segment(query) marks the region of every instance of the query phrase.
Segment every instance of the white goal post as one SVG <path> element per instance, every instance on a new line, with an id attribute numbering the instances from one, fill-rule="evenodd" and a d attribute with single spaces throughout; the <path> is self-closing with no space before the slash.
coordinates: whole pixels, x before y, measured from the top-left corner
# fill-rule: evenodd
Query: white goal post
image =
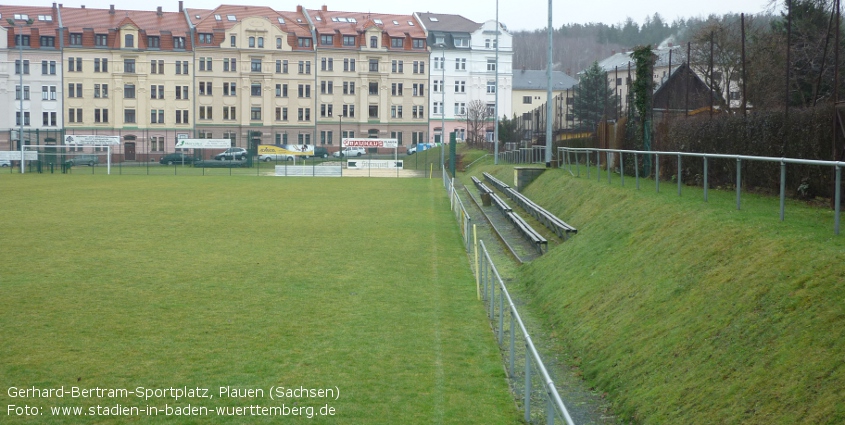
<path id="1" fill-rule="evenodd" d="M 15 157 L 10 160 L 19 160 L 22 174 L 26 173 L 27 162 L 39 161 L 43 164 L 53 164 L 57 166 L 66 165 L 74 166 L 79 165 L 95 166 L 96 165 L 105 164 L 107 168 L 107 174 L 110 174 L 111 166 L 111 145 L 87 145 L 82 146 L 64 145 L 22 145 L 20 151 L 12 151 L 8 153 Z M 25 158 L 21 162 L 20 158 Z"/>

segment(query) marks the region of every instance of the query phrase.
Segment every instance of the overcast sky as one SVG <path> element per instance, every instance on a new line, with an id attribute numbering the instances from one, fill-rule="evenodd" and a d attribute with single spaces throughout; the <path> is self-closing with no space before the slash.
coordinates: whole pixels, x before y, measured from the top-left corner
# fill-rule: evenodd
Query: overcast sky
<path id="1" fill-rule="evenodd" d="M 553 2 L 553 28 L 569 23 L 602 22 L 608 24 L 622 23 L 628 16 L 641 25 L 646 17 L 658 12 L 668 23 L 678 18 L 705 17 L 711 14 L 721 15 L 729 12 L 755 14 L 765 11 L 770 0 L 703 0 L 695 1 L 673 0 L 616 0 L 600 2 L 584 1 L 558 1 Z M 423 12 L 458 14 L 477 22 L 496 19 L 496 0 L 473 0 L 467 1 L 441 0 L 431 0 L 420 2 L 388 0 L 344 1 L 281 2 L 266 0 L 228 0 L 224 2 L 211 0 L 184 0 L 184 6 L 191 8 L 213 8 L 221 4 L 265 5 L 281 10 L 295 10 L 297 3 L 309 9 L 317 9 L 324 5 L 330 10 L 383 13 L 408 14 Z M 545 28 L 548 21 L 548 0 L 499 0 L 499 19 L 512 31 Z M 162 6 L 165 11 L 178 11 L 178 0 L 152 1 L 140 6 L 133 2 L 109 0 L 55 0 L 67 7 L 79 7 L 108 8 L 110 4 L 115 4 L 117 8 L 146 9 L 155 10 L 156 6 Z M 51 6 L 52 2 L 36 2 L 35 5 Z M 25 2 L 12 0 L 12 4 L 28 4 Z"/>

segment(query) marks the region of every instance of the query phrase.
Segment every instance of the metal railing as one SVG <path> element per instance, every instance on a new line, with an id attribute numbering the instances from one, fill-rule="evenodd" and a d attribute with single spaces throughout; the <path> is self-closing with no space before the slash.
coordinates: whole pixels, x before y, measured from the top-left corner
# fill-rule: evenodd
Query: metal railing
<path id="1" fill-rule="evenodd" d="M 513 150 L 501 152 L 499 154 L 499 160 L 509 164 L 538 163 L 545 163 L 545 146 L 533 146 L 526 148 L 521 148 Z"/>
<path id="2" fill-rule="evenodd" d="M 754 156 L 698 153 L 645 151 L 587 148 L 576 148 L 558 147 L 558 156 L 561 160 L 560 167 L 565 168 L 574 175 L 580 176 L 580 156 L 584 156 L 587 174 L 587 178 L 591 178 L 590 173 L 591 158 L 595 153 L 596 177 L 600 182 L 603 176 L 600 171 L 601 161 L 601 153 L 605 154 L 605 165 L 608 183 L 611 183 L 611 173 L 615 171 L 619 173 L 621 186 L 625 185 L 624 155 L 633 155 L 636 187 L 640 189 L 639 160 L 641 156 L 654 156 L 654 175 L 659 176 L 659 160 L 661 156 L 677 157 L 677 169 L 676 180 L 678 197 L 682 192 L 682 167 L 683 157 L 701 158 L 703 162 L 703 192 L 704 202 L 708 201 L 709 184 L 708 179 L 708 159 L 732 159 L 736 161 L 736 174 L 735 178 L 736 194 L 736 209 L 740 211 L 741 205 L 742 181 L 742 161 L 772 162 L 780 164 L 779 196 L 780 200 L 780 222 L 785 220 L 786 180 L 786 164 L 793 164 L 823 166 L 833 167 L 835 172 L 834 206 L 835 210 L 834 231 L 836 235 L 840 235 L 841 189 L 841 170 L 845 162 Z M 655 189 L 658 193 L 660 189 L 660 179 L 655 177 Z M 618 166 L 610 167 L 615 161 Z M 615 154 L 620 155 L 616 162 Z M 575 168 L 573 173 L 573 162 Z"/>
<path id="3" fill-rule="evenodd" d="M 443 176 L 444 186 L 450 198 L 450 205 L 461 228 L 461 232 L 468 254 L 474 247 L 476 262 L 475 267 L 476 283 L 480 298 L 485 304 L 494 334 L 502 351 L 508 353 L 508 377 L 515 394 L 522 404 L 525 423 L 544 423 L 551 425 L 558 423 L 574 424 L 542 360 L 490 255 L 482 240 L 478 240 L 476 244 L 470 218 L 454 186 L 455 182 L 444 171 Z M 505 316 L 509 325 L 505 327 Z"/>
<path id="4" fill-rule="evenodd" d="M 477 242 L 481 253 L 476 273 L 480 281 L 480 287 L 491 325 L 501 350 L 507 353 L 507 367 L 508 377 L 515 394 L 520 399 L 524 413 L 524 420 L 528 423 L 544 423 L 551 425 L 558 423 L 574 424 L 561 398 L 557 389 L 544 364 L 494 263 L 482 240 Z"/>

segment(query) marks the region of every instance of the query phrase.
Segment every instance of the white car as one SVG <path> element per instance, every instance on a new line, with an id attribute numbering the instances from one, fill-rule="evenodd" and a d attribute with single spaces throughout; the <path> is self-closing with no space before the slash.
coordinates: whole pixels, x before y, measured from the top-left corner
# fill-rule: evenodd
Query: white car
<path id="1" fill-rule="evenodd" d="M 10 167 L 11 165 L 11 161 L 6 159 L 0 159 L 0 167 Z"/>
<path id="2" fill-rule="evenodd" d="M 350 157 L 359 157 L 367 153 L 366 152 L 365 149 L 360 147 L 347 147 L 341 151 L 337 151 L 333 153 L 333 157 L 339 157 L 343 156 Z"/>

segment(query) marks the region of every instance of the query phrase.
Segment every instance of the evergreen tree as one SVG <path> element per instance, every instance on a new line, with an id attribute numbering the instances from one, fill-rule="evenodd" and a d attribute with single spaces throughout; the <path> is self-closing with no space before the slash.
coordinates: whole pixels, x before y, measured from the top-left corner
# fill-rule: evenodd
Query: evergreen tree
<path id="1" fill-rule="evenodd" d="M 605 116 L 611 119 L 615 119 L 617 96 L 609 85 L 607 73 L 599 67 L 598 62 L 593 62 L 592 66 L 583 73 L 579 83 L 575 90 L 573 110 L 576 118 L 584 129 L 595 130 L 597 123 Z"/>

